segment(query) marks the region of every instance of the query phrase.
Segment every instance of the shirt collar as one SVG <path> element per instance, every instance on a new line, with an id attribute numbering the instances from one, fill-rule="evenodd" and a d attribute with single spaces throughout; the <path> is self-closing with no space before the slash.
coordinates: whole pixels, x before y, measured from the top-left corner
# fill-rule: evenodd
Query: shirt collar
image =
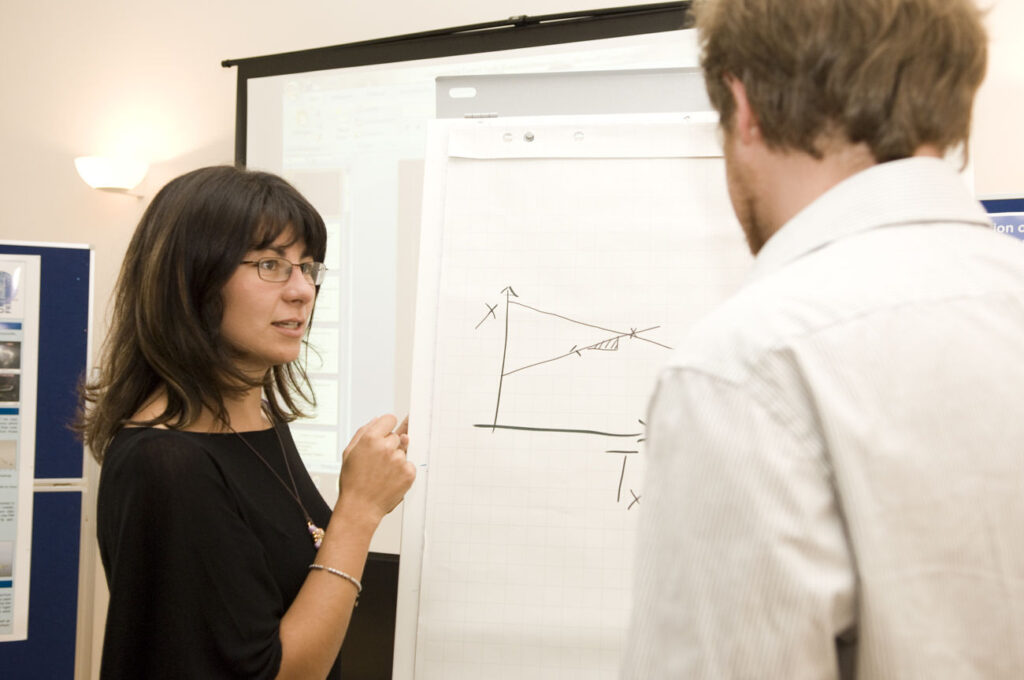
<path id="1" fill-rule="evenodd" d="M 831 188 L 799 212 L 768 240 L 756 257 L 750 280 L 758 279 L 811 252 L 849 235 L 879 227 L 932 222 L 962 222 L 982 226 L 991 226 L 986 214 L 980 204 L 971 197 L 963 181 L 948 161 L 929 157 L 913 157 L 879 164 L 857 173 Z"/>

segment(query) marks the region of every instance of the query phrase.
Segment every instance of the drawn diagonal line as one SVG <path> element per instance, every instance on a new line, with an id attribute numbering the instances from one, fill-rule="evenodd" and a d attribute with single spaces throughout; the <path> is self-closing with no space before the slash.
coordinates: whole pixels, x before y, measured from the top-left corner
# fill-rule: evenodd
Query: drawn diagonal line
<path id="1" fill-rule="evenodd" d="M 501 429 L 528 431 L 551 432 L 577 434 L 590 434 L 614 437 L 635 437 L 639 433 L 616 433 L 592 430 L 582 429 L 550 428 L 523 426 L 488 424 L 474 424 L 473 427 L 480 428 Z"/>
<path id="2" fill-rule="evenodd" d="M 552 316 L 580 325 L 601 330 L 612 333 L 620 333 L 617 330 L 606 328 L 576 320 L 570 318 L 556 313 L 538 309 L 522 303 L 513 301 L 510 301 L 511 304 L 523 307 L 539 313 Z"/>
<path id="3" fill-rule="evenodd" d="M 485 303 L 483 304 L 488 308 L 488 312 L 484 316 L 478 323 L 474 328 L 474 330 L 478 329 L 481 324 L 489 317 L 493 317 L 496 318 L 494 311 L 498 305 L 496 303 L 493 307 Z"/>
<path id="4" fill-rule="evenodd" d="M 575 354 L 577 350 L 573 350 L 573 351 L 556 357 L 544 360 L 503 373 L 502 376 L 506 376 L 531 368 L 547 363 L 553 362 Z M 582 350 L 586 348 L 578 348 Z"/>
<path id="5" fill-rule="evenodd" d="M 618 351 L 619 347 L 619 338 L 617 337 L 596 344 L 585 349 L 592 349 L 598 351 Z"/>
<path id="6" fill-rule="evenodd" d="M 508 303 L 529 309 L 538 313 L 556 317 L 572 323 L 605 331 L 618 334 L 618 338 L 633 335 L 637 339 L 657 345 L 667 349 L 673 349 L 671 347 L 646 338 L 639 337 L 636 334 L 644 332 L 658 328 L 659 326 L 650 327 L 641 331 L 634 331 L 630 333 L 623 333 L 617 330 L 603 327 L 576 320 L 557 313 L 539 309 L 516 301 L 510 301 Z"/>
<path id="7" fill-rule="evenodd" d="M 619 334 L 599 341 L 588 346 L 575 348 L 565 354 L 514 369 L 502 374 L 505 376 L 534 367 L 569 357 L 582 351 L 595 349 L 597 347 L 612 340 L 649 331 L 657 328 L 660 326 L 655 326 L 643 330 Z"/>
<path id="8" fill-rule="evenodd" d="M 638 331 L 635 331 L 629 334 L 636 339 L 645 342 L 670 350 L 673 349 L 672 347 L 656 341 L 646 338 L 640 336 L 639 334 L 645 332 L 661 327 L 659 326 L 656 326 Z"/>

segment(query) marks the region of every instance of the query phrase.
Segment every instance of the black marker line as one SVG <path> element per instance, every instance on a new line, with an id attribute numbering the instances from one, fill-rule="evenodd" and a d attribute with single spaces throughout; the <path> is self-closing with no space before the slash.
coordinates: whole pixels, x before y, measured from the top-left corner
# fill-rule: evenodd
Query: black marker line
<path id="1" fill-rule="evenodd" d="M 574 349 L 567 353 L 556 357 L 538 362 L 512 370 L 503 375 L 511 375 L 518 372 L 541 365 L 563 359 L 574 354 L 581 356 L 580 351 L 582 351 Z M 585 347 L 580 349 L 586 349 Z"/>
<path id="2" fill-rule="evenodd" d="M 617 498 L 616 503 L 620 502 L 621 498 L 621 492 L 627 460 L 628 456 L 623 456 L 622 469 L 620 474 L 620 478 L 618 487 Z"/>
<path id="3" fill-rule="evenodd" d="M 496 318 L 494 311 L 498 305 L 491 306 L 486 303 L 485 302 L 485 306 L 488 307 L 488 311 L 482 319 L 478 323 L 474 328 L 474 330 L 478 329 L 481 324 L 490 316 Z"/>
<path id="4" fill-rule="evenodd" d="M 637 496 L 635 492 L 630 488 L 630 494 L 632 495 L 634 500 L 627 506 L 627 510 L 631 509 L 634 505 L 639 503 L 640 497 L 641 496 Z"/>
<path id="5" fill-rule="evenodd" d="M 609 332 L 614 333 L 618 333 L 619 331 L 579 321 L 556 313 L 538 309 L 519 302 L 513 302 L 511 303 L 531 310 L 539 313 L 556 317 L 572 323 Z"/>
<path id="6" fill-rule="evenodd" d="M 614 337 L 607 340 L 595 344 L 585 349 L 589 349 L 597 351 L 618 351 L 619 347 L 618 337 Z"/>
<path id="7" fill-rule="evenodd" d="M 489 424 L 473 424 L 473 427 L 480 428 L 500 429 L 562 433 L 591 434 L 614 437 L 635 437 L 638 433 L 615 433 L 592 430 L 578 429 L 548 428 L 520 426 Z"/>
<path id="8" fill-rule="evenodd" d="M 511 287 L 507 287 L 504 291 L 506 295 L 505 326 L 503 353 L 495 412 L 494 421 L 492 424 L 492 433 L 496 426 L 499 412 L 502 388 L 503 380 L 505 373 L 505 364 L 507 355 L 509 315 L 509 303 Z"/>
<path id="9" fill-rule="evenodd" d="M 633 333 L 621 333 L 620 331 L 599 326 L 576 320 L 556 313 L 543 310 L 518 302 L 511 302 L 511 303 L 531 310 L 541 314 L 550 315 L 572 323 L 617 334 L 621 337 L 633 336 L 637 339 L 657 345 L 667 349 L 673 349 L 671 347 L 646 338 L 639 337 L 634 333 L 641 333 L 647 330 L 653 330 L 661 326 L 655 326 L 643 331 L 636 331 Z"/>
<path id="10" fill-rule="evenodd" d="M 597 346 L 605 343 L 611 340 L 628 336 L 630 334 L 620 334 L 597 342 L 585 347 L 580 348 L 575 345 L 568 353 L 508 371 L 505 375 L 509 375 L 544 364 L 570 357 L 574 354 L 581 356 L 580 352 L 587 350 L 594 350 Z M 658 326 L 656 326 L 636 332 L 644 332 L 658 328 Z"/>
<path id="11" fill-rule="evenodd" d="M 606 450 L 605 453 L 614 453 L 631 454 L 635 454 L 640 452 L 637 450 Z"/>
<path id="12" fill-rule="evenodd" d="M 631 337 L 669 350 L 673 349 L 672 347 L 664 344 L 635 334 L 631 334 Z M 636 331 L 636 333 L 640 333 L 655 329 L 661 326 L 657 326 L 641 331 Z"/>

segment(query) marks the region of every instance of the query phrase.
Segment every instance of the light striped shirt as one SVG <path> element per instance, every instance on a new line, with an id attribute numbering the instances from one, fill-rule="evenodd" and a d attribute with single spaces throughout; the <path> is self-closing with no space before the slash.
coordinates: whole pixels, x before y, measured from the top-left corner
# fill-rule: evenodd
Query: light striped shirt
<path id="1" fill-rule="evenodd" d="M 788 222 L 759 252 L 750 280 L 736 296 L 695 327 L 660 378 L 648 413 L 647 472 L 636 575 L 636 602 L 622 677 L 647 680 L 666 678 L 857 679 L 1024 678 L 1024 243 L 996 233 L 953 169 L 938 159 L 914 158 L 874 166 L 838 184 Z"/>

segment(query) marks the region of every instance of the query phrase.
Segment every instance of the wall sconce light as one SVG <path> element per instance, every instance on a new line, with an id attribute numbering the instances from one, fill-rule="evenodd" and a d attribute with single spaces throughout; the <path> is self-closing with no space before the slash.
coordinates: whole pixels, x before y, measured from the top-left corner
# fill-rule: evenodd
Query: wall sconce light
<path id="1" fill-rule="evenodd" d="M 123 193 L 127 193 L 141 182 L 148 170 L 148 163 L 127 159 L 93 156 L 86 156 L 73 159 L 76 169 L 81 178 L 92 188 Z"/>

